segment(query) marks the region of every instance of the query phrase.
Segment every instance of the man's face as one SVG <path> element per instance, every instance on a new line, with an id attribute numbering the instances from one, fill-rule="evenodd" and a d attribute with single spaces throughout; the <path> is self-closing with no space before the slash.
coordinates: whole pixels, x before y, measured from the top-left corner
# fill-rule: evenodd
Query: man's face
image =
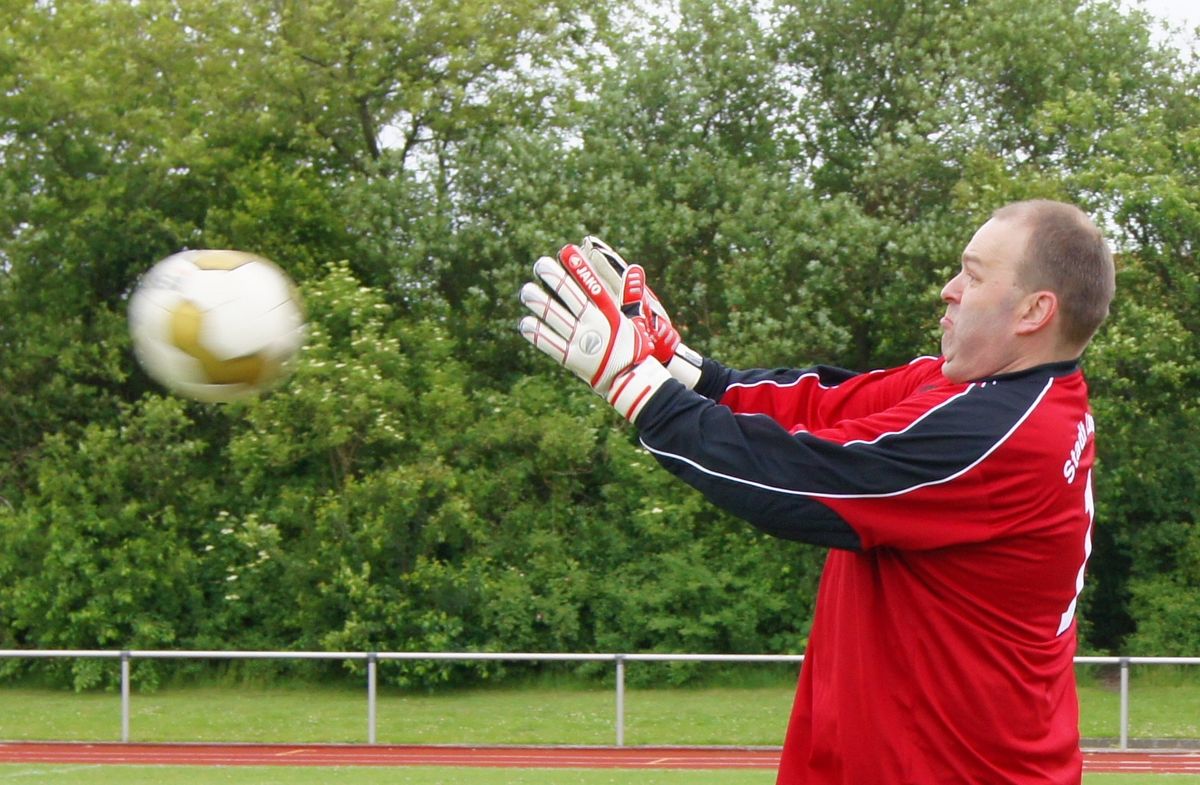
<path id="1" fill-rule="evenodd" d="M 940 321 L 943 331 L 941 346 L 945 362 L 942 373 L 951 381 L 958 382 L 978 379 L 1017 369 L 1021 360 L 1019 343 L 1016 331 L 1025 293 L 1017 284 L 1017 273 L 1029 231 L 1022 221 L 991 219 L 978 230 L 962 253 L 962 268 L 944 287 L 940 295 L 947 304 L 945 316 Z"/>

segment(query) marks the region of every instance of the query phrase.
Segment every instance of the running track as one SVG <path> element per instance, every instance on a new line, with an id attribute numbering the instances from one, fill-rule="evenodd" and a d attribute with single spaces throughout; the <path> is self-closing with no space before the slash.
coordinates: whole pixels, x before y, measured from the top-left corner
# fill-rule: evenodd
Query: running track
<path id="1" fill-rule="evenodd" d="M 26 743 L 0 743 L 0 763 L 121 764 L 127 765 L 312 766 L 419 766 L 545 768 L 699 769 L 774 769 L 778 763 L 778 749 L 694 748 L 507 747 L 407 746 L 377 745 L 296 745 L 59 743 L 30 742 Z M 1085 752 L 1084 772 L 1096 773 L 1129 772 L 1200 775 L 1200 753 L 1118 752 Z"/>

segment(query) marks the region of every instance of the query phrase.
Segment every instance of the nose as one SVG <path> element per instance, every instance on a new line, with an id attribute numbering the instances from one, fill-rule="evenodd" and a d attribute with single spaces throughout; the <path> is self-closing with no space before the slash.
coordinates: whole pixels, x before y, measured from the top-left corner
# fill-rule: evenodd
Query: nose
<path id="1" fill-rule="evenodd" d="M 961 271 L 948 281 L 941 290 L 941 299 L 945 302 L 957 302 L 961 296 L 963 274 Z"/>

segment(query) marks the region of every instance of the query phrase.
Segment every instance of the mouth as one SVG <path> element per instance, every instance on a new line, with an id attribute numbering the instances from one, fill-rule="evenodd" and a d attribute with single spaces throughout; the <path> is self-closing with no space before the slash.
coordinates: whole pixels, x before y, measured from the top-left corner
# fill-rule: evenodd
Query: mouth
<path id="1" fill-rule="evenodd" d="M 939 324 L 944 331 L 949 330 L 953 326 L 953 322 L 948 316 L 944 316 L 939 320 Z"/>

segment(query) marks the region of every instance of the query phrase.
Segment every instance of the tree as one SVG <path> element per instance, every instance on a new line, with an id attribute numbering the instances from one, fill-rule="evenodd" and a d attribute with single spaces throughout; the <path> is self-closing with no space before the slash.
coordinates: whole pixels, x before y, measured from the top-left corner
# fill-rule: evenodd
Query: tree
<path id="1" fill-rule="evenodd" d="M 203 558 L 194 546 L 198 534 L 212 518 L 221 496 L 205 458 L 210 446 L 186 434 L 192 424 L 179 400 L 150 399 L 127 408 L 121 425 L 88 425 L 77 439 L 52 434 L 45 440 L 37 466 L 36 485 L 19 509 L 4 509 L 0 516 L 5 545 L 0 561 L 0 608 L 4 608 L 5 627 L 0 636 L 11 646 L 50 648 L 161 648 L 189 640 L 203 615 L 204 604 L 195 578 Z M 111 676 L 97 661 L 78 660 L 50 664 L 52 672 L 69 673 L 77 689 L 92 686 Z M 7 672 L 22 670 L 28 663 L 7 663 Z"/>
<path id="2" fill-rule="evenodd" d="M 6 4 L 11 23 L 0 40 L 0 414 L 0 610 L 7 645 L 159 645 L 372 648 L 796 650 L 802 645 L 822 552 L 764 540 L 660 473 L 600 400 L 525 349 L 514 329 L 517 291 L 535 257 L 594 232 L 643 265 L 691 346 L 736 366 L 831 363 L 865 371 L 937 350 L 938 293 L 971 233 L 995 206 L 1032 195 L 1074 199 L 1105 223 L 1120 250 L 1120 293 L 1110 321 L 1085 358 L 1099 428 L 1098 527 L 1083 615 L 1092 649 L 1184 650 L 1198 634 L 1178 597 L 1195 593 L 1195 474 L 1196 386 L 1197 78 L 1194 65 L 1150 45 L 1145 17 L 1107 2 L 1000 0 L 940 2 L 685 0 L 654 20 L 633 4 L 386 2 L 240 3 L 236 1 L 66 2 Z M 310 308 L 311 340 L 294 378 L 275 395 L 222 409 L 166 398 L 133 364 L 124 327 L 124 302 L 139 273 L 170 251 L 201 246 L 251 249 L 281 262 L 303 286 Z M 498 675 L 493 665 L 417 667 L 391 672 L 401 684 Z M 105 677 L 81 665 L 72 678 L 82 687 Z"/>

